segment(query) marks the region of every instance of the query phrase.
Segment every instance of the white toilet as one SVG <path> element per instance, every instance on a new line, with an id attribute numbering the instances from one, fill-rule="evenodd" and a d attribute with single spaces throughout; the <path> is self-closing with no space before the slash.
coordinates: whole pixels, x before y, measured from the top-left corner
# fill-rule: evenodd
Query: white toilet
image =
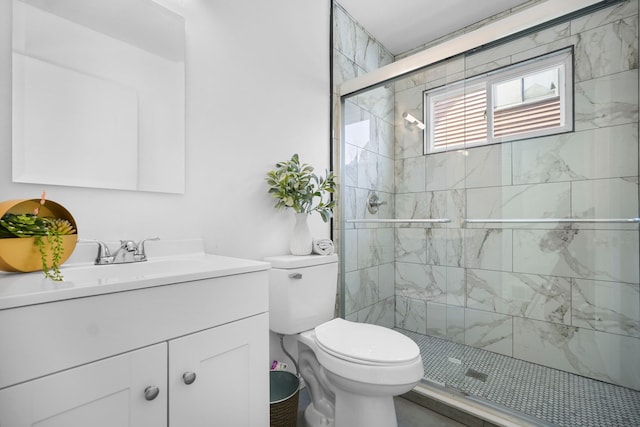
<path id="1" fill-rule="evenodd" d="M 301 374 L 309 389 L 312 402 L 305 411 L 305 419 L 308 426 L 359 427 L 397 427 L 393 397 L 411 390 L 423 377 L 423 365 L 418 346 L 409 338 L 393 330 L 379 326 L 348 321 L 334 317 L 335 300 L 337 285 L 338 260 L 336 255 L 324 256 L 317 255 L 301 256 L 290 255 L 265 258 L 272 266 L 270 273 L 270 330 L 280 334 L 297 336 L 299 351 L 297 363 Z"/>

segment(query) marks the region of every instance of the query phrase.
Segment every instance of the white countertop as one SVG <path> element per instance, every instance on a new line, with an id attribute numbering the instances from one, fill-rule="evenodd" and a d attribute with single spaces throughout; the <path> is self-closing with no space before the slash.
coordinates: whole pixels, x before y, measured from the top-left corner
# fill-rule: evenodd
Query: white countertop
<path id="1" fill-rule="evenodd" d="M 8 273 L 0 272 L 0 310 L 30 305 L 132 290 L 183 282 L 268 270 L 271 267 L 269 263 L 258 261 L 207 254 L 203 252 L 180 253 L 176 255 L 153 256 L 149 250 L 149 261 L 128 264 L 98 265 L 89 262 L 67 263 L 60 268 L 65 281 L 57 282 L 45 278 L 42 272 L 22 273 Z M 159 249 L 158 253 L 166 252 Z"/>

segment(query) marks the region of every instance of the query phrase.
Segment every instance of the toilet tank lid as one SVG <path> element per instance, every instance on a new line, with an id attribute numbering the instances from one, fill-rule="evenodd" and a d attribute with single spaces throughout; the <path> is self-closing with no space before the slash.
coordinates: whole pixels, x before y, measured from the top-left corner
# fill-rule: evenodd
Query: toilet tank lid
<path id="1" fill-rule="evenodd" d="M 329 255 L 302 255 L 304 256 L 288 255 L 267 257 L 263 260 L 270 263 L 273 268 L 290 269 L 314 266 L 338 262 L 337 254 L 333 254 Z"/>

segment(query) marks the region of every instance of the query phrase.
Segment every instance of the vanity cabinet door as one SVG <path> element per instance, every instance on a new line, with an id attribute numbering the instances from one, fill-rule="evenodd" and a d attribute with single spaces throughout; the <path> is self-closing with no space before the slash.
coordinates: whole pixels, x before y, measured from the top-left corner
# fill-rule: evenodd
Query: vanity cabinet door
<path id="1" fill-rule="evenodd" d="M 260 427 L 269 425 L 268 328 L 268 314 L 265 313 L 169 341 L 169 426 L 176 427 L 224 426 L 229 427 Z"/>
<path id="2" fill-rule="evenodd" d="M 0 427 L 25 427 L 29 426 L 48 427 L 155 427 L 166 426 L 167 390 L 166 382 L 167 344 L 163 343 L 67 370 L 0 390 Z M 153 397 L 154 389 L 149 389 L 145 398 L 146 387 L 157 387 L 159 392 L 153 400 L 146 400 Z"/>

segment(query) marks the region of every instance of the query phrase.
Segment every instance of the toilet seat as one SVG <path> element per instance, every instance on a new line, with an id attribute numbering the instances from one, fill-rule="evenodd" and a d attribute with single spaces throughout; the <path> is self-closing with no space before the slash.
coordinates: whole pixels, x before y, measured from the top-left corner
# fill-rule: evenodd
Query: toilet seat
<path id="1" fill-rule="evenodd" d="M 418 346 L 408 337 L 390 329 L 381 326 L 363 323 L 350 322 L 340 318 L 336 318 L 315 328 L 315 339 L 318 347 L 337 358 L 354 363 L 377 366 L 401 365 L 412 361 L 420 355 Z"/>
<path id="2" fill-rule="evenodd" d="M 417 383 L 424 374 L 423 363 L 418 346 L 411 340 L 398 332 L 380 326 L 366 325 L 366 332 L 358 337 L 360 330 L 358 326 L 352 327 L 355 322 L 348 321 L 341 319 L 334 319 L 311 330 L 302 333 L 298 335 L 299 342 L 311 348 L 321 366 L 329 372 L 345 379 L 371 385 L 392 386 Z M 365 351 L 367 342 L 364 336 L 369 336 L 372 340 L 368 342 L 369 347 L 373 346 L 370 352 Z M 348 338 L 363 345 L 356 345 L 349 349 Z M 393 348 L 398 343 L 401 350 L 396 353 Z M 319 331 L 324 344 L 316 337 Z M 408 342 L 397 336 L 407 338 Z M 340 336 L 344 339 L 334 338 Z M 341 342 L 344 346 L 337 344 Z"/>

